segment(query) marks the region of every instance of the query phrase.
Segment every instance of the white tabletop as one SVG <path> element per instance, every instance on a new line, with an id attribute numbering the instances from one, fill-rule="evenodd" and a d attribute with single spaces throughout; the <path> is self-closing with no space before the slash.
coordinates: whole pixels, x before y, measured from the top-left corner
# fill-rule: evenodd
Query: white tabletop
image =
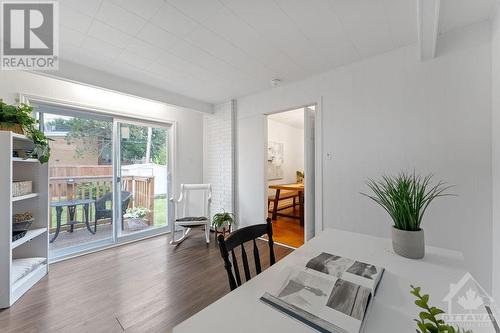
<path id="1" fill-rule="evenodd" d="M 364 332 L 376 333 L 399 332 L 415 332 L 413 318 L 417 318 L 418 310 L 414 304 L 414 297 L 410 295 L 410 284 L 422 287 L 423 292 L 430 294 L 430 305 L 446 308 L 442 300 L 449 290 L 449 284 L 458 282 L 465 273 L 463 265 L 463 256 L 457 252 L 427 246 L 425 259 L 419 260 L 406 259 L 393 253 L 390 239 L 381 238 L 327 228 L 325 231 L 271 267 L 230 293 L 174 328 L 174 333 L 193 332 L 289 332 L 312 332 L 312 329 L 262 303 L 259 299 L 264 293 L 276 288 L 276 283 L 281 284 L 281 271 L 292 264 L 304 266 L 309 259 L 322 252 L 326 252 L 355 259 L 386 268 L 371 307 L 367 315 Z M 225 280 L 220 283 L 229 283 Z"/>

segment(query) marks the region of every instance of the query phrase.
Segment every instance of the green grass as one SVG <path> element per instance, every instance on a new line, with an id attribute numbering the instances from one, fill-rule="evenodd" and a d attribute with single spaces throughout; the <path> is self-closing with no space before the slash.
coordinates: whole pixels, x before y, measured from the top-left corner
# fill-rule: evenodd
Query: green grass
<path id="1" fill-rule="evenodd" d="M 167 199 L 168 198 L 165 197 L 161 198 L 156 198 L 154 202 L 154 226 L 165 226 L 167 223 L 168 216 L 167 209 L 168 209 L 167 204 Z"/>
<path id="2" fill-rule="evenodd" d="M 167 225 L 167 219 L 168 215 L 167 208 L 167 198 L 165 197 L 154 198 L 154 220 L 153 225 L 156 227 L 163 226 Z M 83 208 L 81 205 L 76 207 L 75 217 L 77 221 L 83 221 Z M 56 228 L 56 211 L 55 207 L 51 207 L 51 215 L 52 217 L 51 228 Z M 94 205 L 91 205 L 89 216 L 89 221 L 92 225 L 95 219 L 95 209 Z M 67 210 L 68 209 L 64 208 L 61 217 L 61 224 L 63 225 L 67 223 L 68 217 Z M 61 200 L 65 200 L 62 197 Z"/>

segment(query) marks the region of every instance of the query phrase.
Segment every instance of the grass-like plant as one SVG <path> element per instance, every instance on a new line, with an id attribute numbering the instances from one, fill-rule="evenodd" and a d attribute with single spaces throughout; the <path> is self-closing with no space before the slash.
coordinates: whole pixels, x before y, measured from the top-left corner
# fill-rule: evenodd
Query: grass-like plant
<path id="1" fill-rule="evenodd" d="M 424 310 L 419 313 L 419 319 L 415 319 L 415 322 L 417 322 L 418 329 L 416 329 L 416 333 L 436 333 L 440 332 L 447 333 L 472 333 L 472 331 L 459 328 L 455 328 L 451 326 L 446 324 L 442 319 L 438 318 L 439 315 L 445 313 L 443 310 L 428 304 L 429 298 L 428 294 L 421 295 L 421 287 L 415 287 L 411 284 L 411 289 L 412 289 L 410 293 L 416 297 L 415 304 L 420 308 Z"/>
<path id="2" fill-rule="evenodd" d="M 373 191 L 373 195 L 362 193 L 362 194 L 373 200 L 385 209 L 391 217 L 394 223 L 395 228 L 407 231 L 419 231 L 423 217 L 430 203 L 435 199 L 439 197 L 452 195 L 445 192 L 451 187 L 440 181 L 435 185 L 431 184 L 432 175 L 424 176 L 402 172 L 397 176 L 384 176 L 378 181 L 369 178 L 367 182 L 368 187 Z"/>

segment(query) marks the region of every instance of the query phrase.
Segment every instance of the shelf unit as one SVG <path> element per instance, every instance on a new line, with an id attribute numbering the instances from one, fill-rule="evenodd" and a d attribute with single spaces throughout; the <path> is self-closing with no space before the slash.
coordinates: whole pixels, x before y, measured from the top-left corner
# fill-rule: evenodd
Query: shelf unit
<path id="1" fill-rule="evenodd" d="M 49 239 L 48 228 L 49 215 L 48 198 L 48 164 L 41 164 L 35 159 L 30 158 L 26 159 L 12 157 L 13 149 L 33 149 L 31 141 L 25 136 L 6 131 L 0 131 L 0 260 L 0 308 L 10 307 L 15 302 L 36 283 L 48 273 L 48 243 Z M 30 211 L 33 215 L 34 221 L 30 229 L 24 237 L 12 242 L 12 218 L 13 214 L 26 212 Z M 43 263 L 17 281 L 12 281 L 12 270 L 13 260 L 17 259 L 34 257 L 46 259 Z M 16 197 L 12 197 L 12 181 L 32 180 L 34 193 Z"/>
<path id="2" fill-rule="evenodd" d="M 25 236 L 11 243 L 11 249 L 17 248 L 19 246 L 25 243 L 30 241 L 36 237 L 46 232 L 46 228 L 34 228 L 36 229 L 31 229 L 27 232 Z"/>
<path id="3" fill-rule="evenodd" d="M 20 196 L 12 197 L 12 202 L 15 202 L 28 199 L 35 198 L 39 196 L 39 194 L 37 193 L 31 193 L 29 194 L 28 194 Z"/>
<path id="4" fill-rule="evenodd" d="M 12 160 L 13 162 L 17 162 L 32 163 L 38 163 L 40 162 L 36 159 L 32 158 L 27 158 L 13 157 Z"/>

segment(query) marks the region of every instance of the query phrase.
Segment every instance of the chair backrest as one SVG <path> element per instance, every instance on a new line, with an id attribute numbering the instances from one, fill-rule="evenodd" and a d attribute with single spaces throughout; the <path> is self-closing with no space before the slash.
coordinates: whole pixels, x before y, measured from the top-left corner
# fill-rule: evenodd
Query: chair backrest
<path id="1" fill-rule="evenodd" d="M 129 205 L 130 200 L 133 194 L 127 191 L 122 191 L 121 194 L 121 198 L 122 204 L 121 202 L 122 213 L 124 214 Z"/>
<path id="2" fill-rule="evenodd" d="M 106 209 L 106 202 L 111 201 L 113 198 L 113 194 L 112 192 L 108 192 L 101 197 L 96 200 L 95 205 L 97 210 L 101 210 Z M 128 206 L 130 199 L 132 195 L 130 192 L 126 191 L 121 191 L 122 210 L 126 210 Z"/>
<path id="3" fill-rule="evenodd" d="M 253 242 L 253 251 L 255 267 L 255 270 L 257 274 L 261 273 L 261 265 L 259 252 L 256 240 L 257 238 L 267 234 L 270 253 L 270 265 L 275 264 L 275 259 L 272 234 L 272 226 L 271 219 L 267 217 L 267 223 L 245 227 L 237 230 L 232 233 L 225 239 L 223 235 L 218 235 L 219 246 L 221 254 L 228 277 L 231 290 L 235 289 L 242 284 L 242 283 L 235 251 L 238 246 L 241 248 L 241 257 L 246 281 L 251 279 L 247 253 L 245 250 L 244 243 L 251 241 Z M 229 252 L 231 252 L 232 262 L 229 258 Z"/>
<path id="4" fill-rule="evenodd" d="M 212 192 L 211 191 L 211 184 L 181 184 L 181 189 L 180 193 L 179 202 L 182 205 L 179 213 L 182 214 L 182 217 L 195 216 L 203 216 L 210 217 L 210 205 Z"/>

